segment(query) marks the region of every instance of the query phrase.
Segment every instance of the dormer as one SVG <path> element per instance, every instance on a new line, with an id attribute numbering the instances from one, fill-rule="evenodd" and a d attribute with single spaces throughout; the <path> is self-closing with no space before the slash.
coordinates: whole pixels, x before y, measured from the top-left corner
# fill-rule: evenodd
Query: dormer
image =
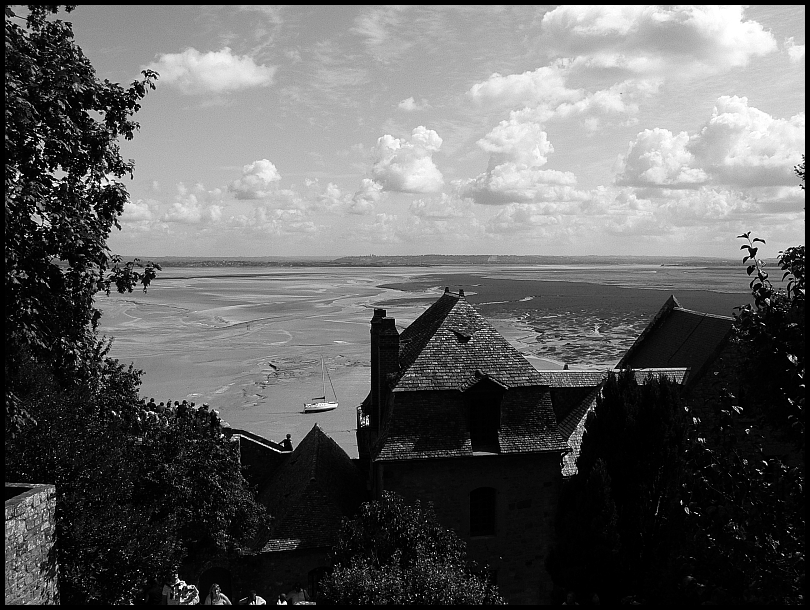
<path id="1" fill-rule="evenodd" d="M 499 453 L 499 433 L 501 425 L 501 408 L 506 386 L 492 378 L 476 371 L 477 382 L 464 391 L 464 403 L 467 414 L 468 428 L 473 453 L 480 452 Z"/>

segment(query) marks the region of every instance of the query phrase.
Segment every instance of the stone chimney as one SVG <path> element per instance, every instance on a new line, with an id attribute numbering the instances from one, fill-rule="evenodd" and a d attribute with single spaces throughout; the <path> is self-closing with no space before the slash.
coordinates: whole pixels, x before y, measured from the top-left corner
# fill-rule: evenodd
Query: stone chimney
<path id="1" fill-rule="evenodd" d="M 369 414 L 371 430 L 379 431 L 382 421 L 388 388 L 388 375 L 399 372 L 399 335 L 395 325 L 395 319 L 386 316 L 386 309 L 375 309 L 371 324 L 371 409 Z"/>

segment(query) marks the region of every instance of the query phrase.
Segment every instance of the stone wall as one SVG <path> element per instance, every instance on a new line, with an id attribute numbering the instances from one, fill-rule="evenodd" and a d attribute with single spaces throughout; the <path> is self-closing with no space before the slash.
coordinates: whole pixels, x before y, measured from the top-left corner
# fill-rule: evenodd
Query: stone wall
<path id="1" fill-rule="evenodd" d="M 501 594 L 511 604 L 542 604 L 551 602 L 552 582 L 545 568 L 545 560 L 553 539 L 553 523 L 562 480 L 559 454 L 474 456 L 466 458 L 385 463 L 381 474 L 382 488 L 400 493 L 409 502 L 416 500 L 433 502 L 437 517 L 442 524 L 456 531 L 466 543 L 470 560 L 486 562 L 493 571 Z M 496 489 L 496 529 L 494 535 L 469 537 L 470 492 L 481 487 L 490 487 Z"/>
<path id="2" fill-rule="evenodd" d="M 55 518 L 56 496 L 54 485 L 5 483 L 5 604 L 58 604 L 58 568 L 55 545 Z"/>

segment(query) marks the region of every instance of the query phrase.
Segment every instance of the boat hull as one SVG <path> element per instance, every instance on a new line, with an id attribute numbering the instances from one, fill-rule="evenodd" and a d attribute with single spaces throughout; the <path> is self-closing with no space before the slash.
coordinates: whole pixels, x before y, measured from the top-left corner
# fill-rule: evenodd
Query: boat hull
<path id="1" fill-rule="evenodd" d="M 304 403 L 304 413 L 316 413 L 320 412 L 329 411 L 338 408 L 338 402 L 328 402 L 308 403 Z"/>

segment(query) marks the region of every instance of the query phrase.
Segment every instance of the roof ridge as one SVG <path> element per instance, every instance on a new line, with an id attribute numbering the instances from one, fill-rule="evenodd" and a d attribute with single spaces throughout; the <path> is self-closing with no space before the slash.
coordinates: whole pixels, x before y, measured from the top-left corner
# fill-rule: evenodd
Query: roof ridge
<path id="1" fill-rule="evenodd" d="M 701 316 L 727 320 L 732 321 L 735 319 L 730 316 L 725 316 L 718 314 L 707 313 L 676 306 L 672 311 L 679 311 L 687 313 L 699 315 Z"/>

